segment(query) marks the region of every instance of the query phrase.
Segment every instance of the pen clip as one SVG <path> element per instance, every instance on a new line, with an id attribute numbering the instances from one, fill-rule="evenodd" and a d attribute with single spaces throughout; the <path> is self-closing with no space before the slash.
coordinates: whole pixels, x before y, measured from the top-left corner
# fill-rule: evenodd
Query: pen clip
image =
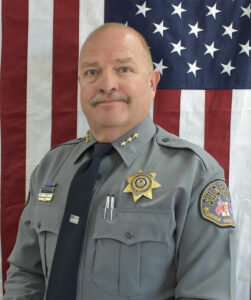
<path id="1" fill-rule="evenodd" d="M 108 195 L 107 194 L 106 201 L 104 212 L 104 221 L 106 219 L 106 215 L 107 211 L 110 207 L 110 196 Z"/>

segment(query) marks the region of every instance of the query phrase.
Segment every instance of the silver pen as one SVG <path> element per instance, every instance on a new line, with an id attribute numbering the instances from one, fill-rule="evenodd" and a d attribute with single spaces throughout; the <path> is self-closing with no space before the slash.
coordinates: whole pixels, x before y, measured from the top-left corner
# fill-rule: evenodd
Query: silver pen
<path id="1" fill-rule="evenodd" d="M 108 195 L 107 194 L 105 207 L 104 212 L 104 221 L 106 218 L 107 209 L 111 208 L 110 207 L 110 196 Z"/>
<path id="2" fill-rule="evenodd" d="M 114 219 L 113 218 L 113 214 L 114 204 L 114 195 L 111 196 L 110 207 L 110 220 Z"/>

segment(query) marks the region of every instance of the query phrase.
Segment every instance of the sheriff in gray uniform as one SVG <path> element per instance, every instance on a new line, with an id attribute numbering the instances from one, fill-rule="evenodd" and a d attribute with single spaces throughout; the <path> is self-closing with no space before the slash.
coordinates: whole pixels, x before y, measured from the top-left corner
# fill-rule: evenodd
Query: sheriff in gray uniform
<path id="1" fill-rule="evenodd" d="M 202 149 L 175 136 L 154 125 L 149 115 L 150 101 L 154 97 L 159 77 L 158 70 L 152 70 L 149 51 L 143 38 L 131 28 L 116 24 L 108 24 L 98 29 L 88 38 L 81 51 L 80 72 L 81 103 L 90 127 L 85 138 L 74 140 L 56 147 L 49 151 L 31 176 L 30 197 L 21 217 L 16 244 L 9 259 L 10 265 L 5 286 L 6 292 L 4 300 L 44 300 L 53 259 L 55 250 L 71 180 L 78 169 L 92 154 L 93 146 L 96 142 L 111 143 L 114 150 L 102 160 L 97 181 L 95 186 L 79 263 L 76 299 L 99 300 L 153 300 L 178 299 L 234 300 L 235 288 L 234 221 L 232 215 L 230 195 L 224 180 L 223 170 L 213 158 Z"/>

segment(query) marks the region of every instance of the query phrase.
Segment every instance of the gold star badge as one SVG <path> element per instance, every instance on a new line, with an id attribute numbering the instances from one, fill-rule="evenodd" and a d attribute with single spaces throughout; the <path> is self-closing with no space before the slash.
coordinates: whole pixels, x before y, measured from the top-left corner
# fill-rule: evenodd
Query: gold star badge
<path id="1" fill-rule="evenodd" d="M 128 183 L 127 187 L 124 190 L 125 193 L 132 193 L 134 201 L 135 202 L 137 202 L 140 197 L 144 196 L 150 199 L 152 199 L 152 190 L 161 186 L 155 179 L 156 173 L 147 173 L 140 169 L 137 173 L 127 178 L 126 178 Z"/>

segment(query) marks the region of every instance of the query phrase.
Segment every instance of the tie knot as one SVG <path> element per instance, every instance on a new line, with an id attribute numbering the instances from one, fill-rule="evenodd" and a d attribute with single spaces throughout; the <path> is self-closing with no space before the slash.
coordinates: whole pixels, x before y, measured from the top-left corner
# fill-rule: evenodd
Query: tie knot
<path id="1" fill-rule="evenodd" d="M 98 156 L 101 157 L 101 158 L 110 153 L 113 147 L 112 146 L 110 143 L 96 143 L 94 146 L 94 156 Z"/>

